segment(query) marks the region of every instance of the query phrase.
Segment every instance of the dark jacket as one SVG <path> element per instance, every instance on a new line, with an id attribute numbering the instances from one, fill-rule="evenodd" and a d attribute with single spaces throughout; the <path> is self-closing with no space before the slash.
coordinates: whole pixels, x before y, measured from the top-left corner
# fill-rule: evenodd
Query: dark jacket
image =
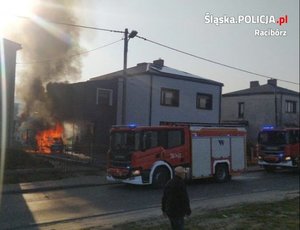
<path id="1" fill-rule="evenodd" d="M 169 217 L 183 217 L 186 215 L 190 215 L 191 213 L 189 198 L 187 192 L 185 183 L 183 179 L 178 176 L 175 175 L 174 178 L 169 181 L 166 185 L 164 189 L 162 200 L 162 211 L 166 213 Z"/>

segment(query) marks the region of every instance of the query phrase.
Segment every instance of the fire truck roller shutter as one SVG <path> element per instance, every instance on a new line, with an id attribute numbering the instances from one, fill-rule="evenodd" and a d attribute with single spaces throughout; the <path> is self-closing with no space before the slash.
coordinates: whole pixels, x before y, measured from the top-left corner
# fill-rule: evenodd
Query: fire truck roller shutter
<path id="1" fill-rule="evenodd" d="M 244 136 L 238 136 L 234 137 L 231 137 L 231 160 L 232 168 L 230 168 L 234 171 L 242 171 L 245 167 L 245 161 L 246 155 L 245 157 L 246 149 L 246 140 Z"/>
<path id="2" fill-rule="evenodd" d="M 161 161 L 156 161 L 152 167 L 150 174 L 150 184 L 151 184 L 156 188 L 162 188 L 167 182 L 167 181 L 173 177 L 173 171 L 171 167 L 167 162 Z"/>

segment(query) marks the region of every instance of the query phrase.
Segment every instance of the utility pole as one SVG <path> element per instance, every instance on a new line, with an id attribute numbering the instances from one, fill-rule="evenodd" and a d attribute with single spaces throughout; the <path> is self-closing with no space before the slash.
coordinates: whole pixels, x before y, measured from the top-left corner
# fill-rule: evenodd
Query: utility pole
<path id="1" fill-rule="evenodd" d="M 127 75 L 127 62 L 128 44 L 128 30 L 126 27 L 124 34 L 124 50 L 123 67 L 123 87 L 122 104 L 122 125 L 125 125 L 126 119 L 126 93 Z"/>
<path id="2" fill-rule="evenodd" d="M 278 86 L 274 86 L 274 95 L 275 99 L 274 97 L 275 111 L 275 126 L 278 127 L 278 112 L 277 97 L 277 92 L 276 87 Z"/>
<path id="3" fill-rule="evenodd" d="M 134 30 L 129 34 L 128 31 L 127 27 L 124 32 L 124 50 L 123 69 L 123 77 L 122 75 L 123 81 L 123 85 L 122 104 L 122 125 L 126 125 L 126 103 L 127 79 L 127 61 L 128 47 L 128 43 L 130 38 L 134 38 L 137 34 L 138 32 Z"/>

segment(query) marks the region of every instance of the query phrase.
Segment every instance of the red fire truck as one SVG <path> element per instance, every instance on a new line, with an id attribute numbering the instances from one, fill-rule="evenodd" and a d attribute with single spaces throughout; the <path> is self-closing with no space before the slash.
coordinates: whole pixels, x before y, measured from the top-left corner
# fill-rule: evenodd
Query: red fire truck
<path id="1" fill-rule="evenodd" d="M 219 182 L 223 182 L 229 180 L 234 173 L 241 173 L 245 168 L 246 132 L 244 128 L 232 127 L 211 127 L 189 126 L 151 126 L 143 127 L 129 126 L 127 127 L 112 127 L 110 134 L 110 147 L 108 154 L 107 179 L 110 181 L 119 181 L 132 184 L 151 184 L 156 187 L 162 187 L 169 179 L 173 177 L 173 169 L 180 165 L 187 169 L 187 180 L 210 177 L 214 177 Z"/>
<path id="2" fill-rule="evenodd" d="M 278 167 L 294 167 L 292 168 L 300 167 L 299 159 L 300 151 L 300 128 L 275 128 L 271 126 L 266 126 L 259 132 L 258 137 L 257 151 L 258 153 L 258 164 L 264 167 L 266 171 L 274 171 Z"/>

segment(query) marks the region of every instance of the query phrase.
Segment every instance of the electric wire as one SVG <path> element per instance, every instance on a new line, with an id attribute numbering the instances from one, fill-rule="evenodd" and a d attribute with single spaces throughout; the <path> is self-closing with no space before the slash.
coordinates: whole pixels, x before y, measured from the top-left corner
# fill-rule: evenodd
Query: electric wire
<path id="1" fill-rule="evenodd" d="M 124 34 L 124 31 L 115 30 L 103 28 L 88 26 L 75 24 L 63 22 L 54 21 L 50 20 L 47 20 L 48 23 L 51 23 L 61 25 L 76 27 L 80 28 L 96 30 L 108 32 L 120 33 Z M 16 17 L 23 19 L 29 20 L 31 21 L 35 21 L 32 18 L 24 16 L 16 15 Z"/>
<path id="2" fill-rule="evenodd" d="M 134 36 L 143 40 L 157 45 L 177 52 L 202 60 L 218 65 L 228 68 L 232 69 L 249 74 L 255 75 L 261 77 L 269 79 L 276 79 L 276 80 L 292 84 L 300 85 L 299 83 L 286 80 L 278 78 L 279 77 L 274 77 L 262 74 L 261 74 L 251 71 L 237 67 L 229 65 L 202 57 L 199 56 L 188 52 L 177 49 L 167 45 L 165 45 L 159 42 L 154 41 L 138 35 Z M 82 28 L 96 30 L 108 32 L 120 33 L 124 34 L 124 31 L 115 30 L 96 27 L 80 25 L 76 24 L 62 22 L 52 21 L 51 20 L 47 22 L 49 22 L 55 24 Z M 17 16 L 17 17 L 29 20 L 33 20 L 31 18 L 23 16 Z"/>
<path id="3" fill-rule="evenodd" d="M 278 78 L 276 78 L 269 76 L 257 73 L 240 68 L 232 66 L 215 61 L 205 58 L 189 53 L 178 49 L 174 48 L 152 40 L 137 35 L 136 37 L 149 42 L 163 47 L 180 53 L 193 57 L 199 59 L 219 65 L 236 70 L 250 74 L 262 77 L 269 79 L 275 79 L 284 82 L 299 85 L 299 83 L 294 82 Z"/>
<path id="4" fill-rule="evenodd" d="M 39 61 L 29 62 L 15 63 L 18 65 L 30 65 L 43 63 L 56 61 L 59 60 L 69 58 L 73 58 L 77 56 L 78 56 L 95 51 L 99 49 L 101 49 L 107 47 L 111 45 L 113 45 L 125 39 L 123 38 L 122 38 L 110 43 L 93 49 L 92 50 L 84 51 L 80 53 L 71 55 L 64 57 L 50 59 Z"/>

